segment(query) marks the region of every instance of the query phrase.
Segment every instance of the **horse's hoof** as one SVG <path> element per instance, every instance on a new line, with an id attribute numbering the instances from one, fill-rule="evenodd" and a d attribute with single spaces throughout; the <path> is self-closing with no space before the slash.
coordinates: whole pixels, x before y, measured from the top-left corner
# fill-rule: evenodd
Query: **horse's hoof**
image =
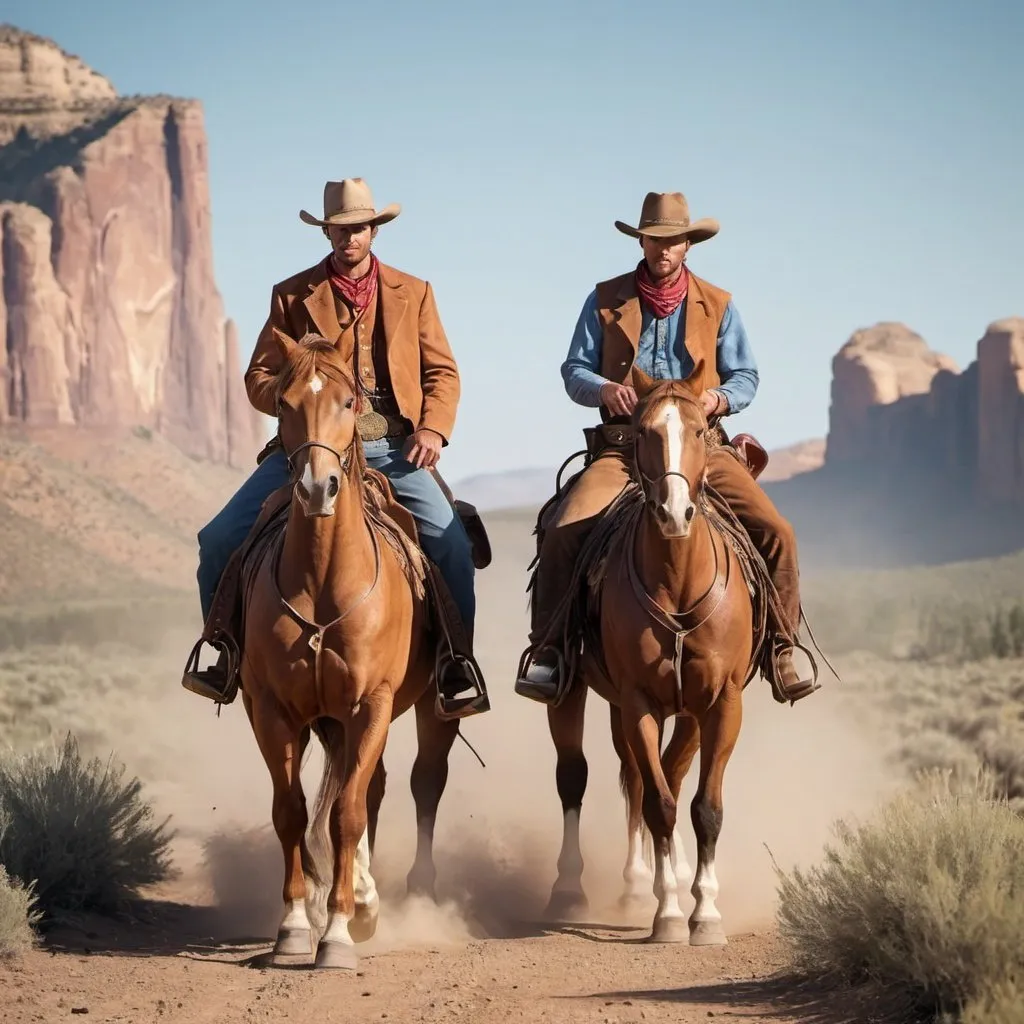
<path id="1" fill-rule="evenodd" d="M 283 957 L 310 956 L 313 950 L 312 935 L 310 929 L 286 928 L 280 928 L 278 934 L 274 949 L 274 958 Z"/>
<path id="2" fill-rule="evenodd" d="M 654 900 L 653 894 L 649 892 L 626 892 L 619 896 L 617 904 L 620 911 L 629 914 L 638 912 L 646 909 L 649 904 Z"/>
<path id="3" fill-rule="evenodd" d="M 713 945 L 727 945 L 727 938 L 720 921 L 706 921 L 704 922 L 694 922 L 689 925 L 690 936 L 689 943 L 694 946 Z"/>
<path id="4" fill-rule="evenodd" d="M 379 899 L 375 898 L 372 902 L 364 905 L 356 905 L 354 916 L 347 926 L 353 942 L 358 943 L 369 941 L 374 935 L 376 931 L 379 917 Z"/>
<path id="5" fill-rule="evenodd" d="M 665 917 L 655 919 L 650 937 L 647 941 L 662 943 L 679 943 L 686 942 L 690 935 L 686 920 L 681 917 Z"/>
<path id="6" fill-rule="evenodd" d="M 545 917 L 552 920 L 570 920 L 579 919 L 586 915 L 589 909 L 589 902 L 584 892 L 560 891 L 553 891 L 545 911 Z"/>
<path id="7" fill-rule="evenodd" d="M 353 947 L 346 943 L 334 941 L 320 940 L 315 961 L 315 968 L 322 969 L 356 970 L 358 958 Z"/>

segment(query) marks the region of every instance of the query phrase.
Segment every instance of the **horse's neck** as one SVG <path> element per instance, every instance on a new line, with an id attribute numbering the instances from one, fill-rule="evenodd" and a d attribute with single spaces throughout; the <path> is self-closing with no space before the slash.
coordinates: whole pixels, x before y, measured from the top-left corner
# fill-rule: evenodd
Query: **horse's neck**
<path id="1" fill-rule="evenodd" d="M 645 510 L 640 521 L 636 543 L 637 574 L 649 595 L 667 611 L 679 611 L 690 607 L 705 594 L 715 579 L 717 565 L 721 562 L 721 558 L 716 559 L 715 540 L 704 515 L 698 511 L 692 522 L 689 537 L 668 539 L 663 536 L 653 517 Z"/>
<path id="2" fill-rule="evenodd" d="M 362 481 L 356 473 L 345 478 L 338 495 L 333 516 L 307 518 L 297 499 L 293 497 L 285 532 L 279 570 L 279 585 L 283 597 L 304 615 L 308 612 L 318 621 L 328 620 L 341 611 L 343 606 L 366 589 L 374 576 L 376 555 L 368 524 L 364 514 Z"/>

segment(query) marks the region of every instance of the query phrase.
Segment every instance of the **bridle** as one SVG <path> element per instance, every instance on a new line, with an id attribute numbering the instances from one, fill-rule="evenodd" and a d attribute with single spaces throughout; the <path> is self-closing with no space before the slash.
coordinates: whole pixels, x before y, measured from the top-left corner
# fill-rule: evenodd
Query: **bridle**
<path id="1" fill-rule="evenodd" d="M 295 470 L 294 459 L 303 450 L 314 448 L 322 448 L 335 456 L 343 473 L 348 471 L 356 438 L 354 434 L 352 441 L 346 449 L 342 452 L 333 447 L 315 439 L 304 442 L 298 445 L 290 452 L 285 452 L 289 472 L 294 478 Z"/>
<path id="2" fill-rule="evenodd" d="M 654 478 L 649 476 L 641 469 L 639 443 L 642 435 L 640 430 L 636 429 L 633 436 L 632 447 L 632 463 L 637 476 L 637 483 L 648 506 L 653 506 L 656 500 L 652 492 L 663 481 L 672 477 L 679 477 L 688 485 L 692 484 L 683 472 L 669 469 Z M 698 501 L 694 504 L 701 505 L 700 499 L 704 496 L 706 476 L 706 472 L 701 478 L 698 490 Z M 705 433 L 705 428 L 701 428 L 698 432 L 698 438 L 703 440 Z"/>

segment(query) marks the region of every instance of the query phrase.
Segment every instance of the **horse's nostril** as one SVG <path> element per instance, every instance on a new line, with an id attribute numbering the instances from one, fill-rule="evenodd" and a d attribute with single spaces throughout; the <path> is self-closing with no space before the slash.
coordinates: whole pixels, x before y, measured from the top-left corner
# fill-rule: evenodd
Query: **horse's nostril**
<path id="1" fill-rule="evenodd" d="M 691 522 L 695 514 L 695 507 L 691 504 L 686 510 L 685 515 L 685 519 L 687 523 Z"/>
<path id="2" fill-rule="evenodd" d="M 327 491 L 328 496 L 332 498 L 337 496 L 339 489 L 339 479 L 336 475 L 332 475 L 329 480 Z"/>

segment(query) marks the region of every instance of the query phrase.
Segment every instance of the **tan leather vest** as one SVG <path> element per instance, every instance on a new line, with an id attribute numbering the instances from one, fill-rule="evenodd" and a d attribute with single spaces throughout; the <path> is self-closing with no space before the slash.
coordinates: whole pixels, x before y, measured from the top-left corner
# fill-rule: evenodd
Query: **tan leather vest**
<path id="1" fill-rule="evenodd" d="M 634 271 L 596 285 L 598 315 L 602 326 L 601 375 L 616 383 L 627 383 L 636 357 L 642 326 L 642 311 L 635 284 Z M 717 343 L 720 326 L 732 294 L 690 273 L 683 314 L 685 318 L 685 346 L 695 364 L 703 357 L 702 391 L 720 384 L 717 368 Z M 600 413 L 603 420 L 622 419 L 613 417 L 603 405 Z"/>

